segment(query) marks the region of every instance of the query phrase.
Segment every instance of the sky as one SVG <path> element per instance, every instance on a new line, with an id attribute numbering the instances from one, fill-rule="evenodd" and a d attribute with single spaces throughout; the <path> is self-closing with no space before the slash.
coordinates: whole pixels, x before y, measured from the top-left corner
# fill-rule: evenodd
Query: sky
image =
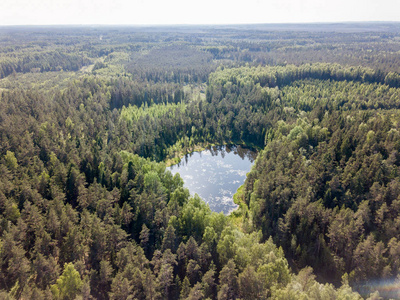
<path id="1" fill-rule="evenodd" d="M 76 24 L 117 24 L 122 25 L 133 24 L 137 25 L 186 24 L 238 24 L 261 23 L 301 23 L 324 22 L 373 21 L 400 21 L 400 0 L 258 0 L 0 0 L 0 25 L 41 25 Z"/>

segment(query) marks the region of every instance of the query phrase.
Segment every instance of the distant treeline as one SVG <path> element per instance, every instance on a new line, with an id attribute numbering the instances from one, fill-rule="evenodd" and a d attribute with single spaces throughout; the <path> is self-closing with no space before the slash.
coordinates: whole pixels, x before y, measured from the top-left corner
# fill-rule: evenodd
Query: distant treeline
<path id="1" fill-rule="evenodd" d="M 60 70 L 68 71 L 77 71 L 84 66 L 91 64 L 91 58 L 83 57 L 79 54 L 71 53 L 65 53 L 57 51 L 53 51 L 45 53 L 35 51 L 32 53 L 27 54 L 22 57 L 9 56 L 3 57 L 0 56 L 0 78 L 3 78 L 17 72 L 23 73 L 32 72 L 62 71 Z"/>

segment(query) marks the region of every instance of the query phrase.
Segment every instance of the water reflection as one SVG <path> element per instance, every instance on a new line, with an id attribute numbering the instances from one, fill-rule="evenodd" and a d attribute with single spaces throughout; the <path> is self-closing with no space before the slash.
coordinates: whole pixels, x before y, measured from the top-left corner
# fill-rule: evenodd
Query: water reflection
<path id="1" fill-rule="evenodd" d="M 218 156 L 220 153 L 222 158 L 225 158 L 226 153 L 232 153 L 239 156 L 242 160 L 247 160 L 251 163 L 253 163 L 257 157 L 257 152 L 250 148 L 245 147 L 238 145 L 226 145 L 222 146 L 214 146 L 210 147 L 203 151 L 199 152 L 194 152 L 185 155 L 183 159 L 177 164 L 170 167 L 171 170 L 177 167 L 181 167 L 188 163 L 189 158 L 193 156 L 199 154 L 201 158 L 203 154 L 208 155 L 207 151 L 213 156 Z"/>
<path id="2" fill-rule="evenodd" d="M 192 195 L 196 193 L 208 203 L 213 211 L 220 212 L 227 214 L 237 207 L 233 202 L 233 195 L 240 186 L 244 183 L 247 172 L 249 172 L 252 164 L 257 156 L 256 152 L 250 149 L 239 146 L 215 146 L 200 152 L 194 152 L 185 156 L 179 164 L 169 167 L 170 171 L 174 174 L 179 172 L 185 183 L 185 187 L 189 189 Z"/>

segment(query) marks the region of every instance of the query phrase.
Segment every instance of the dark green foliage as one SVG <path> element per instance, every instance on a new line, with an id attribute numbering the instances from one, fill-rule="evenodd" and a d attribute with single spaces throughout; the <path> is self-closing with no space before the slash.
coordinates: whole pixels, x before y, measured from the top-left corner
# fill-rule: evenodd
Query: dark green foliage
<path id="1" fill-rule="evenodd" d="M 245 200 L 250 209 L 255 226 L 262 229 L 265 238 L 272 236 L 277 244 L 282 245 L 294 268 L 312 265 L 322 280 L 339 281 L 344 272 L 349 272 L 351 281 L 360 282 L 376 277 L 392 278 L 396 274 L 389 260 L 388 241 L 399 233 L 391 220 L 398 213 L 393 210 L 396 204 L 398 179 L 398 162 L 396 158 L 399 150 L 396 110 L 397 104 L 383 99 L 397 99 L 397 89 L 390 89 L 386 86 L 335 82 L 306 81 L 296 82 L 291 86 L 283 88 L 281 103 L 287 107 L 292 104 L 295 110 L 302 114 L 296 121 L 286 109 L 286 120 L 276 123 L 274 137 L 261 153 L 255 167 L 249 175 L 245 187 Z M 328 108 L 322 118 L 312 118 L 321 104 Z M 308 112 L 301 111 L 302 103 L 310 101 Z M 361 266 L 375 265 L 374 275 Z M 373 252 L 374 262 L 368 261 Z M 368 105 L 364 105 L 364 96 L 368 101 Z M 298 100 L 292 103 L 295 96 Z M 341 104 L 336 104 L 340 98 Z"/>

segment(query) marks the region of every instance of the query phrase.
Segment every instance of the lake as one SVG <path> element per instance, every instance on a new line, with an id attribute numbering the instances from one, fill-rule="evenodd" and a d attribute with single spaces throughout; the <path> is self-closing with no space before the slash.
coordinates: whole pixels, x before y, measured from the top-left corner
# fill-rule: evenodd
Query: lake
<path id="1" fill-rule="evenodd" d="M 257 155 L 255 151 L 239 146 L 215 146 L 200 152 L 194 152 L 185 156 L 179 164 L 168 167 L 172 174 L 179 173 L 184 181 L 184 185 L 190 192 L 193 196 L 196 192 L 203 200 L 209 204 L 211 210 L 228 214 L 238 207 L 233 201 L 233 195 L 244 182 L 246 178 L 246 174 L 250 171 L 252 165 Z"/>

